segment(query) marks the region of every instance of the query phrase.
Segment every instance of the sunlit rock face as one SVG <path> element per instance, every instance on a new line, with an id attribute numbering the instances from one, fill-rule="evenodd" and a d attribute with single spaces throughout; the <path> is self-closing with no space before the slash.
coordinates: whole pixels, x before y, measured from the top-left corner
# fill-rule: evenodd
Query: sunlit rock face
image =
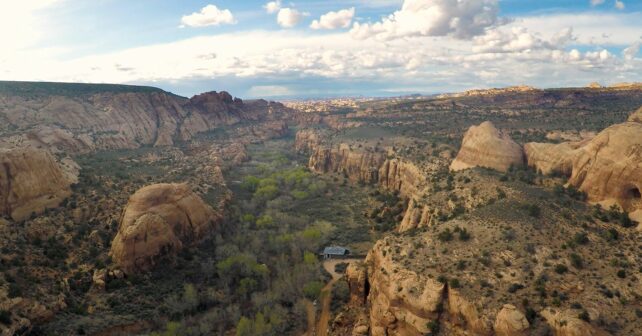
<path id="1" fill-rule="evenodd" d="M 185 247 L 196 243 L 216 229 L 221 217 L 185 184 L 155 184 L 141 189 L 131 196 L 122 216 L 118 232 L 112 243 L 110 254 L 118 266 L 129 273 L 149 270 L 155 266 L 159 261 L 171 256 Z"/>
<path id="2" fill-rule="evenodd" d="M 477 126 L 471 126 L 464 136 L 461 148 L 457 156 L 450 166 L 450 170 L 457 171 L 475 167 L 484 167 L 506 172 L 511 166 L 518 167 L 524 164 L 522 148 L 507 135 L 500 131 L 490 122 L 485 122 Z"/>
<path id="3" fill-rule="evenodd" d="M 0 214 L 11 216 L 15 220 L 24 220 L 35 214 L 39 214 L 48 208 L 55 208 L 67 197 L 71 195 L 70 187 L 71 183 L 70 178 L 50 153 L 45 150 L 27 147 L 25 148 L 0 149 Z"/>

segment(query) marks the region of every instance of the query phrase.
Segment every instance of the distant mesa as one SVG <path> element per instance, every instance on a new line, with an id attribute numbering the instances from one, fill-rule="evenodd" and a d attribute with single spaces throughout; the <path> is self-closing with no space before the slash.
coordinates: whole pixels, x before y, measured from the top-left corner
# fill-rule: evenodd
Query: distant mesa
<path id="1" fill-rule="evenodd" d="M 29 147 L 24 148 L 0 149 L 0 214 L 10 216 L 17 221 L 28 219 L 35 214 L 40 214 L 49 208 L 55 208 L 66 198 L 71 195 L 71 176 L 67 174 L 54 158 L 48 151 Z"/>
<path id="2" fill-rule="evenodd" d="M 131 196 L 121 218 L 119 230 L 112 243 L 110 254 L 117 265 L 127 273 L 132 273 L 150 270 L 157 265 L 159 261 L 172 258 L 177 252 L 200 241 L 216 229 L 222 217 L 209 206 L 185 184 L 156 184 L 142 188 Z"/>
<path id="3" fill-rule="evenodd" d="M 518 167 L 524 165 L 523 154 L 521 146 L 512 140 L 510 136 L 500 131 L 491 123 L 491 122 L 487 121 L 477 126 L 471 126 L 464 136 L 461 148 L 457 156 L 450 166 L 450 170 L 458 171 L 475 167 L 484 167 L 493 169 L 504 172 L 509 170 L 511 166 Z"/>
<path id="4" fill-rule="evenodd" d="M 601 88 L 603 87 L 600 83 L 596 82 L 593 82 L 587 85 L 588 88 Z"/>

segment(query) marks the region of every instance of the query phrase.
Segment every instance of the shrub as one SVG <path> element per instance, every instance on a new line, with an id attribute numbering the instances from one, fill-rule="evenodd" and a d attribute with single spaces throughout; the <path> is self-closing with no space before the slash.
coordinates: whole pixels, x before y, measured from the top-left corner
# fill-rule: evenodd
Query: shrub
<path id="1" fill-rule="evenodd" d="M 580 233 L 576 233 L 573 238 L 573 242 L 579 245 L 585 245 L 589 243 L 589 241 L 588 236 L 586 232 L 578 232 Z"/>
<path id="2" fill-rule="evenodd" d="M 570 255 L 571 265 L 577 269 L 582 269 L 583 267 L 583 260 L 581 256 L 575 253 L 573 253 Z"/>
<path id="3" fill-rule="evenodd" d="M 583 310 L 583 311 L 579 313 L 578 318 L 587 322 L 590 322 L 590 317 L 587 311 L 585 310 Z"/>
<path id="4" fill-rule="evenodd" d="M 451 241 L 453 239 L 453 235 L 450 229 L 446 228 L 438 234 L 438 239 L 443 242 Z"/>
<path id="5" fill-rule="evenodd" d="M 512 283 L 508 289 L 509 294 L 510 293 L 514 293 L 519 290 L 523 289 L 525 287 L 521 284 L 515 283 L 513 285 Z"/>
<path id="6" fill-rule="evenodd" d="M 8 326 L 12 324 L 11 315 L 12 315 L 10 311 L 4 310 L 0 310 L 0 323 L 1 323 Z"/>
<path id="7" fill-rule="evenodd" d="M 429 322 L 428 321 L 427 327 L 430 331 L 430 334 L 428 335 L 436 335 L 438 334 L 440 329 L 440 325 L 438 320 L 434 320 Z"/>
<path id="8" fill-rule="evenodd" d="M 470 233 L 464 228 L 460 230 L 458 234 L 459 234 L 459 240 L 462 241 L 468 241 L 471 237 Z"/>
<path id="9" fill-rule="evenodd" d="M 555 266 L 555 272 L 559 274 L 563 274 L 567 272 L 568 270 L 567 266 L 562 264 L 559 264 Z"/>
<path id="10" fill-rule="evenodd" d="M 449 281 L 450 288 L 460 288 L 461 286 L 460 281 L 456 278 L 454 278 Z"/>
<path id="11" fill-rule="evenodd" d="M 621 269 L 617 272 L 617 276 L 620 278 L 626 278 L 626 273 L 624 269 Z"/>
<path id="12" fill-rule="evenodd" d="M 319 296 L 324 285 L 322 282 L 318 281 L 312 281 L 306 284 L 305 284 L 303 288 L 303 292 L 306 297 L 311 300 L 316 300 Z"/>

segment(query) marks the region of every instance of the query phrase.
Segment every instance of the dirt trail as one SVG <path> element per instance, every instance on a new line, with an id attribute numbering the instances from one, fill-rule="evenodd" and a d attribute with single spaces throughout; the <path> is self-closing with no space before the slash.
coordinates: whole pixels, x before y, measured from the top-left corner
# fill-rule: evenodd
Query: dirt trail
<path id="1" fill-rule="evenodd" d="M 349 263 L 357 261 L 362 261 L 362 259 L 331 259 L 323 262 L 323 266 L 327 272 L 332 275 L 332 280 L 322 289 L 320 297 L 321 299 L 321 308 L 322 308 L 317 326 L 316 336 L 326 336 L 328 328 L 331 311 L 330 307 L 332 296 L 332 289 L 334 285 L 343 275 L 339 273 L 335 272 L 335 265 L 342 263 Z"/>

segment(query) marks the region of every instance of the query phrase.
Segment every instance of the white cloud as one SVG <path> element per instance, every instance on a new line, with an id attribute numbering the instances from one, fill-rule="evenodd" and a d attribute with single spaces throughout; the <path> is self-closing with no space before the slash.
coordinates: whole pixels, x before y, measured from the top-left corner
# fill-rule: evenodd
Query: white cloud
<path id="1" fill-rule="evenodd" d="M 616 9 L 622 10 L 626 7 L 625 6 L 624 2 L 619 0 L 615 0 L 615 5 L 614 5 Z"/>
<path id="2" fill-rule="evenodd" d="M 263 7 L 266 11 L 267 13 L 272 14 L 273 14 L 279 11 L 281 8 L 282 3 L 281 0 L 277 0 L 275 1 L 271 1 L 269 2 L 265 5 Z"/>
<path id="3" fill-rule="evenodd" d="M 639 52 L 641 47 L 642 47 L 642 41 L 638 41 L 623 50 L 622 53 L 623 57 L 627 60 L 632 60 L 636 57 Z"/>
<path id="4" fill-rule="evenodd" d="M 344 9 L 336 12 L 332 11 L 325 14 L 321 16 L 319 20 L 314 20 L 310 27 L 317 30 L 320 29 L 327 29 L 329 30 L 341 28 L 348 28 L 352 22 L 353 18 L 355 14 L 355 8 L 353 7 L 349 9 Z"/>
<path id="5" fill-rule="evenodd" d="M 181 22 L 182 26 L 197 27 L 216 26 L 222 24 L 232 24 L 236 23 L 235 19 L 233 15 L 230 10 L 226 9 L 223 10 L 214 5 L 210 4 L 202 8 L 199 12 L 195 12 L 189 15 L 182 16 Z"/>
<path id="6" fill-rule="evenodd" d="M 597 6 L 602 4 L 606 1 L 604 0 L 590 0 L 591 7 L 592 6 Z"/>
<path id="7" fill-rule="evenodd" d="M 395 12 L 377 23 L 355 23 L 351 31 L 352 35 L 358 39 L 374 37 L 381 40 L 389 40 L 406 37 L 427 36 L 452 36 L 457 38 L 466 39 L 483 34 L 486 29 L 501 24 L 502 20 L 498 18 L 499 8 L 497 0 L 405 0 L 400 10 Z"/>
<path id="8" fill-rule="evenodd" d="M 283 8 L 279 10 L 277 17 L 277 22 L 281 27 L 286 28 L 291 28 L 296 26 L 303 18 L 306 14 L 292 8 Z"/>

